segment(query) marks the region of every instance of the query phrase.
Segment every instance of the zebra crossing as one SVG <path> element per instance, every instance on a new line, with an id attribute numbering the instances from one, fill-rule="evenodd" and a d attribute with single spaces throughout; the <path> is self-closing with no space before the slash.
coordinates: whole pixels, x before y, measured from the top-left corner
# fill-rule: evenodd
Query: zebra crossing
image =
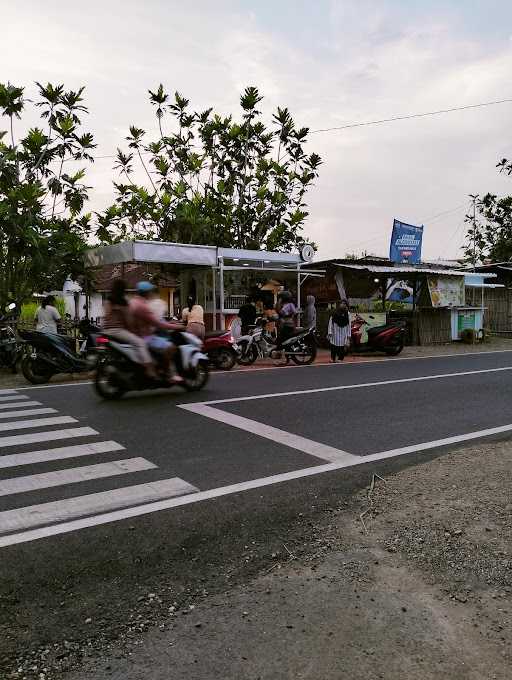
<path id="1" fill-rule="evenodd" d="M 141 456 L 128 457 L 123 444 L 110 440 L 102 440 L 99 432 L 93 428 L 81 426 L 75 417 L 59 415 L 58 411 L 14 390 L 0 390 L 0 498 L 4 509 L 0 510 L 0 547 L 31 540 L 53 534 L 56 525 L 74 520 L 80 520 L 82 526 L 87 526 L 87 518 L 198 492 L 196 487 L 177 477 L 125 486 L 116 486 L 110 489 L 79 495 L 80 483 L 117 478 L 157 470 L 158 466 Z M 41 491 L 55 493 L 55 498 L 43 503 L 20 505 L 20 494 Z M 87 457 L 101 454 L 119 454 L 119 459 L 87 464 Z M 76 459 L 76 466 L 45 470 L 45 464 Z M 78 494 L 71 497 L 59 497 L 59 487 L 69 489 L 78 489 Z M 37 466 L 32 474 L 22 474 L 25 465 Z M 83 443 L 75 443 L 76 438 L 96 440 Z M 70 444 L 52 446 L 67 439 Z M 10 447 L 22 448 L 11 453 Z M 9 475 L 10 467 L 14 469 L 13 477 Z M 13 507 L 9 507 L 10 499 L 14 499 Z M 50 448 L 40 446 L 47 442 Z"/>

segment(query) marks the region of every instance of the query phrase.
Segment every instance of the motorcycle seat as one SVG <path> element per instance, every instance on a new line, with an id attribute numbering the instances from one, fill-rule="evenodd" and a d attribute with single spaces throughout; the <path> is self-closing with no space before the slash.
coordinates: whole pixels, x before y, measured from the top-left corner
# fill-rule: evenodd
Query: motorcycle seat
<path id="1" fill-rule="evenodd" d="M 386 330 L 388 330 L 395 327 L 395 325 L 393 324 L 384 324 L 382 325 L 369 328 L 368 328 L 367 332 L 368 336 L 374 336 Z"/>
<path id="2" fill-rule="evenodd" d="M 214 331 L 210 331 L 206 332 L 205 337 L 205 339 L 221 337 L 227 333 L 229 331 L 225 330 L 216 330 Z"/>

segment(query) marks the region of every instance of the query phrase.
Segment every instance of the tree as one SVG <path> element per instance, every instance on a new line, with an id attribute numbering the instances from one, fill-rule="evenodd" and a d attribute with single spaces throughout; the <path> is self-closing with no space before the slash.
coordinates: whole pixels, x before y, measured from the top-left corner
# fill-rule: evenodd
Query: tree
<path id="1" fill-rule="evenodd" d="M 82 214 L 84 204 L 88 197 L 88 188 L 84 183 L 85 169 L 68 170 L 68 161 L 93 161 L 90 152 L 95 146 L 92 134 L 81 131 L 80 115 L 88 112 L 82 101 L 83 87 L 76 91 L 66 91 L 62 85 L 36 83 L 40 96 L 35 105 L 40 111 L 42 126 L 31 128 L 17 140 L 14 126 L 25 110 L 24 88 L 0 83 L 0 114 L 8 119 L 8 130 L 0 132 L 0 315 L 8 302 L 14 301 L 19 305 L 33 293 L 62 286 L 67 274 L 80 270 L 82 253 L 86 246 L 86 238 L 90 231 L 90 214 Z"/>
<path id="2" fill-rule="evenodd" d="M 308 128 L 297 128 L 288 109 L 276 109 L 270 130 L 263 122 L 258 107 L 263 98 L 256 87 L 248 87 L 240 98 L 242 121 L 214 114 L 211 108 L 201 112 L 191 112 L 189 100 L 177 93 L 171 98 L 161 84 L 156 91 L 149 91 L 150 102 L 154 106 L 158 127 L 158 139 L 147 143 L 145 130 L 131 125 L 127 139 L 128 151 L 118 149 L 116 165 L 121 181 L 115 182 L 116 202 L 98 217 L 98 236 L 104 243 L 129 238 L 150 239 L 244 248 L 288 250 L 306 243 L 301 230 L 308 215 L 305 202 L 306 192 L 317 176 L 321 160 L 316 153 L 306 154 L 304 148 L 308 133 Z M 145 186 L 138 184 L 134 176 L 135 162 L 148 181 Z M 169 118 L 174 131 L 167 131 Z"/>
<path id="3" fill-rule="evenodd" d="M 466 221 L 470 226 L 467 232 L 467 239 L 464 249 L 466 260 L 474 265 L 480 260 L 488 258 L 496 262 L 512 260 L 512 196 L 499 197 L 494 194 L 488 193 L 481 197 L 477 195 L 472 196 L 474 208 L 471 214 L 466 216 Z M 503 174 L 512 175 L 512 162 L 503 158 L 496 166 Z"/>

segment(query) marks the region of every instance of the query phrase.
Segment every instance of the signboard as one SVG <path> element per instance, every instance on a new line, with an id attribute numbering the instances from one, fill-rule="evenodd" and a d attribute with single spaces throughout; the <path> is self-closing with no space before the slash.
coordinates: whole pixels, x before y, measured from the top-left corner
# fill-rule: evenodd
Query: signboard
<path id="1" fill-rule="evenodd" d="M 459 311 L 458 316 L 458 322 L 457 327 L 459 338 L 462 330 L 469 329 L 476 330 L 476 316 L 475 311 Z"/>
<path id="2" fill-rule="evenodd" d="M 385 325 L 387 317 L 386 313 L 378 313 L 374 312 L 368 313 L 350 313 L 350 319 L 351 323 L 355 318 L 360 317 L 366 322 L 361 328 L 361 343 L 366 343 L 368 340 L 368 329 L 373 327 Z"/>
<path id="3" fill-rule="evenodd" d="M 434 308 L 464 306 L 464 276 L 456 277 L 430 276 L 427 279 L 432 305 Z"/>
<path id="4" fill-rule="evenodd" d="M 390 246 L 390 260 L 394 262 L 412 264 L 420 262 L 421 258 L 422 237 L 423 233 L 423 226 L 420 227 L 404 223 L 394 218 L 393 228 Z"/>

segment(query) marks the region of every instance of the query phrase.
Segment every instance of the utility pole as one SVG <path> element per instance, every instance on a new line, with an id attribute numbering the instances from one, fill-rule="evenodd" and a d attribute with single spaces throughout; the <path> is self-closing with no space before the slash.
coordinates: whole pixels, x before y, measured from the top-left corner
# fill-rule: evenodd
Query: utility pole
<path id="1" fill-rule="evenodd" d="M 477 250 L 476 243 L 476 203 L 477 195 L 470 195 L 472 202 L 472 213 L 473 235 L 473 269 L 476 269 L 477 256 L 476 255 Z"/>

